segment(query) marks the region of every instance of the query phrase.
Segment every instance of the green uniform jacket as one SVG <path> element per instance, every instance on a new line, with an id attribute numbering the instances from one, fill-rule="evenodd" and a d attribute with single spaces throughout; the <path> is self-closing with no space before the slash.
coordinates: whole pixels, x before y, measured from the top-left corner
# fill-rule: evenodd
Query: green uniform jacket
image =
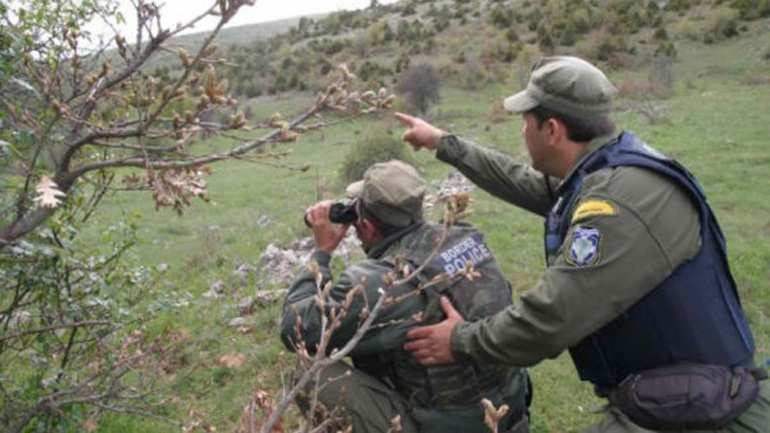
<path id="1" fill-rule="evenodd" d="M 633 166 L 599 170 L 585 176 L 575 209 L 589 201 L 609 204 L 615 213 L 599 211 L 580 216 L 579 222 L 597 228 L 602 235 L 597 261 L 590 266 L 572 266 L 567 261 L 564 250 L 569 251 L 570 238 L 565 240 L 554 263 L 549 266 L 536 286 L 522 295 L 518 304 L 486 320 L 460 324 L 453 332 L 451 346 L 458 359 L 472 359 L 482 362 L 505 363 L 523 367 L 533 365 L 548 357 L 554 357 L 611 321 L 659 284 L 681 264 L 696 254 L 700 246 L 698 212 L 684 191 L 657 173 Z M 473 182 L 497 197 L 542 216 L 546 215 L 559 195 L 559 180 L 547 176 L 504 155 L 485 149 L 453 136 L 444 136 L 438 148 L 437 157 L 457 168 Z M 591 142 L 578 158 L 577 165 L 611 138 L 602 137 Z"/>
<path id="2" fill-rule="evenodd" d="M 661 175 L 641 168 L 622 166 L 599 170 L 585 176 L 571 223 L 585 224 L 598 229 L 602 236 L 598 249 L 598 258 L 589 266 L 571 266 L 565 255 L 570 248 L 568 236 L 536 286 L 521 295 L 520 302 L 496 315 L 480 321 L 462 323 L 454 329 L 450 346 L 458 359 L 473 359 L 479 362 L 504 363 L 522 367 L 534 365 L 545 358 L 554 357 L 611 321 L 663 281 L 681 264 L 695 255 L 700 249 L 700 225 L 698 211 L 685 192 Z M 560 194 L 560 182 L 506 156 L 478 146 L 449 134 L 441 139 L 437 152 L 438 159 L 453 165 L 476 184 L 497 197 L 545 217 Z M 770 383 L 763 381 L 760 385 L 760 398 L 742 416 L 718 433 L 765 433 L 770 423 Z M 637 426 L 616 410 L 611 410 L 601 421 L 589 427 L 585 433 L 645 433 L 650 432 Z M 589 143 L 576 162 L 576 167 L 612 137 L 600 137 Z M 582 215 L 580 204 L 600 203 L 594 207 L 586 205 Z M 606 212 L 608 203 L 615 212 Z"/>

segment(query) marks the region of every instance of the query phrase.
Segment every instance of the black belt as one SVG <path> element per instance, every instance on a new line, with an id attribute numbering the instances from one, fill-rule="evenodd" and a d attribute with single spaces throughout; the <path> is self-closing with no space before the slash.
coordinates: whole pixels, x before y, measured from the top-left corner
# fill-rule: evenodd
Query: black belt
<path id="1" fill-rule="evenodd" d="M 760 381 L 768 379 L 769 375 L 767 370 L 762 367 L 753 367 L 746 370 L 758 381 Z"/>

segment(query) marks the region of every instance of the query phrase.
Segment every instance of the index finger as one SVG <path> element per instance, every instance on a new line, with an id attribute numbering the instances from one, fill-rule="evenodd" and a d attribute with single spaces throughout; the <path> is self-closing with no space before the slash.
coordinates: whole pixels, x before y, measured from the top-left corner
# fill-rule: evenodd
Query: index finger
<path id="1" fill-rule="evenodd" d="M 416 352 L 424 350 L 429 348 L 429 343 L 424 340 L 410 340 L 403 345 L 404 349 L 412 352 Z"/>
<path id="2" fill-rule="evenodd" d="M 407 332 L 407 337 L 410 341 L 424 339 L 430 337 L 432 333 L 432 330 L 430 326 L 424 326 L 422 327 L 418 327 L 411 330 Z"/>
<path id="3" fill-rule="evenodd" d="M 413 127 L 416 122 L 417 118 L 413 117 L 404 113 L 396 112 L 395 111 L 394 116 L 404 123 L 411 127 L 412 125 Z"/>
<path id="4" fill-rule="evenodd" d="M 324 217 L 328 220 L 329 210 L 331 206 L 331 201 L 323 201 L 315 204 L 308 209 L 307 213 L 309 213 L 312 221 L 316 220 L 320 222 Z"/>

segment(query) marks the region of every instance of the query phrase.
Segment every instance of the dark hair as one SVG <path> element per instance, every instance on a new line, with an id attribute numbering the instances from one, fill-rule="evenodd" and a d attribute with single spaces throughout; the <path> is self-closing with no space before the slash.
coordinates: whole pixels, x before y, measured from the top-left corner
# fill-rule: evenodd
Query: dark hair
<path id="1" fill-rule="evenodd" d="M 382 221 L 372 212 L 365 207 L 362 200 L 358 200 L 357 207 L 357 211 L 359 212 L 360 218 L 364 219 L 369 219 L 375 226 L 385 238 L 405 228 L 386 223 Z"/>
<path id="2" fill-rule="evenodd" d="M 607 116 L 599 116 L 593 119 L 580 119 L 560 113 L 542 106 L 539 106 L 527 112 L 533 115 L 536 119 L 540 127 L 548 120 L 553 118 L 562 122 L 566 126 L 568 138 L 573 141 L 580 142 L 587 142 L 597 137 L 613 133 L 615 129 L 615 123 Z"/>

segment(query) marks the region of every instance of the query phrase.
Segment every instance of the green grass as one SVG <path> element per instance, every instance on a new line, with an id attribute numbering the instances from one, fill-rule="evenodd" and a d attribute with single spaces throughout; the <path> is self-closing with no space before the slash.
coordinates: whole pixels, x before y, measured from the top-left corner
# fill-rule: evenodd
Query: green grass
<path id="1" fill-rule="evenodd" d="M 195 300 L 188 307 L 153 319 L 148 326 L 157 333 L 166 328 L 187 332 L 192 343 L 188 362 L 196 368 L 184 379 L 169 380 L 172 392 L 180 401 L 170 406 L 172 415 L 190 421 L 189 411 L 219 431 L 233 431 L 252 390 L 260 388 L 280 397 L 282 378 L 291 368 L 294 359 L 282 347 L 277 337 L 278 307 L 267 308 L 250 317 L 256 329 L 253 334 L 235 334 L 226 324 L 235 314 L 233 299 L 207 300 L 198 297 L 217 278 L 227 281 L 234 267 L 242 263 L 254 264 L 269 242 L 289 243 L 298 236 L 309 235 L 302 222 L 303 210 L 319 198 L 340 196 L 344 186 L 338 175 L 347 148 L 363 135 L 371 122 L 388 122 L 396 135 L 404 130 L 387 116 L 373 120 L 362 120 L 328 128 L 324 138 L 314 133 L 291 145 L 294 153 L 278 162 L 292 167 L 311 166 L 304 172 L 244 162 L 229 162 L 215 165 L 216 173 L 209 179 L 211 203 L 197 202 L 180 218 L 168 210 L 154 211 L 149 193 L 121 194 L 110 199 L 98 214 L 86 241 L 95 242 L 99 231 L 130 215 L 137 215 L 142 241 L 135 252 L 146 265 L 169 264 L 165 285 L 171 289 L 190 292 Z M 719 46 L 680 45 L 674 96 L 661 102 L 669 108 L 669 122 L 650 126 L 633 111 L 617 113 L 618 124 L 635 132 L 661 151 L 677 158 L 695 173 L 704 187 L 725 231 L 730 259 L 757 342 L 757 361 L 770 358 L 770 215 L 766 177 L 770 171 L 770 153 L 767 149 L 767 110 L 770 105 L 770 85 L 743 86 L 740 80 L 748 74 L 770 75 L 770 67 L 761 49 L 770 43 L 770 34 L 759 31 Z M 544 269 L 541 242 L 542 220 L 477 190 L 472 223 L 481 228 L 503 268 L 515 284 L 517 294 L 533 286 Z M 592 395 L 590 386 L 579 381 L 566 354 L 531 369 L 535 385 L 532 432 L 576 432 L 599 417 L 590 411 L 602 403 Z M 443 89 L 443 100 L 433 113 L 437 125 L 524 160 L 519 118 L 513 116 L 502 122 L 490 122 L 485 118 L 491 107 L 512 92 L 513 86 L 498 85 L 473 93 Z M 143 421 L 121 415 L 110 415 L 101 420 L 100 431 L 179 431 L 176 427 L 154 421 Z M 414 156 L 428 180 L 441 180 L 452 170 L 425 151 Z M 262 99 L 258 114 L 264 117 L 275 111 L 294 113 L 311 97 L 295 95 L 270 106 Z M 225 371 L 213 364 L 214 357 L 233 352 L 247 355 L 248 362 L 241 370 Z M 253 293 L 254 285 L 231 288 L 236 295 Z M 265 229 L 256 224 L 264 216 L 271 221 Z"/>

